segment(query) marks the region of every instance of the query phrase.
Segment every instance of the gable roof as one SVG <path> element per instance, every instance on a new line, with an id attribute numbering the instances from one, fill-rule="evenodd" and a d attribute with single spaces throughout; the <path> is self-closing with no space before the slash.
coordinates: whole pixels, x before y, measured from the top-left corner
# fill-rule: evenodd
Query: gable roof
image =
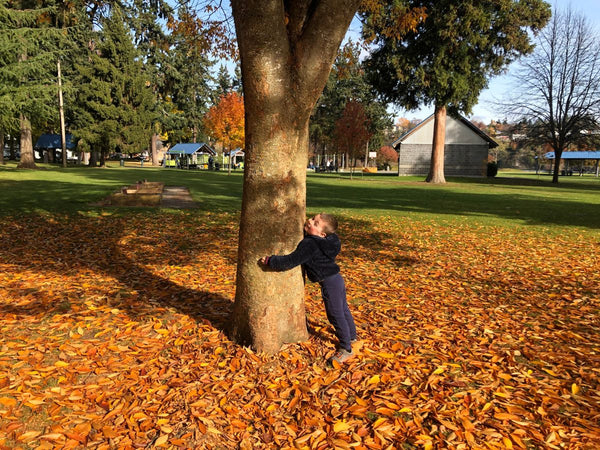
<path id="1" fill-rule="evenodd" d="M 38 139 L 35 144 L 34 148 L 53 149 L 62 149 L 61 136 L 58 134 L 42 134 Z M 72 134 L 66 134 L 66 148 L 70 149 L 75 148 L 75 144 L 72 139 Z"/>
<path id="2" fill-rule="evenodd" d="M 561 159 L 600 159 L 600 151 L 566 151 L 561 154 Z M 555 159 L 555 152 L 548 152 L 542 156 L 547 159 Z"/>
<path id="3" fill-rule="evenodd" d="M 208 144 L 204 143 L 179 143 L 169 149 L 166 153 L 170 155 L 193 155 L 194 153 L 216 155 L 216 152 Z"/>
<path id="4" fill-rule="evenodd" d="M 477 127 L 470 121 L 461 115 L 451 116 L 451 117 L 459 121 L 473 132 L 489 143 L 490 148 L 496 148 L 499 144 L 486 133 L 481 130 Z M 414 127 L 392 142 L 391 146 L 395 149 L 407 138 L 422 128 L 426 124 L 434 119 L 434 114 L 432 114 Z"/>

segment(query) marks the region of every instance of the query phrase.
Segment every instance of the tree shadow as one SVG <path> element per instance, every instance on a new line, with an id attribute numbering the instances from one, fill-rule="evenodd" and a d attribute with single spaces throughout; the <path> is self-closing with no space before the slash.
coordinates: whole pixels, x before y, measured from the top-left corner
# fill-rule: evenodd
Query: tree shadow
<path id="1" fill-rule="evenodd" d="M 34 287 L 18 281 L 4 287 L 2 296 L 17 301 L 8 301 L 0 305 L 0 314 L 28 315 L 69 313 L 77 316 L 79 308 L 73 307 L 76 302 L 80 303 L 86 298 L 102 299 L 110 308 L 117 308 L 136 320 L 156 315 L 157 308 L 166 309 L 172 308 L 200 323 L 205 323 L 226 333 L 233 300 L 215 291 L 191 288 L 158 275 L 124 250 L 127 246 L 124 234 L 114 231 L 125 230 L 126 220 L 121 218 L 102 219 L 81 217 L 57 219 L 53 217 L 37 216 L 18 220 L 0 221 L 3 230 L 0 236 L 0 245 L 5 249 L 13 249 L 8 253 L 0 252 L 3 262 L 12 266 L 16 272 L 39 273 L 40 284 Z M 149 259 L 143 263 L 168 265 L 174 262 L 181 266 L 191 263 L 197 256 L 191 253 L 168 251 L 169 242 L 149 251 Z M 53 276 L 82 277 L 87 273 L 90 287 L 69 286 L 72 290 L 49 292 L 42 287 L 46 284 L 44 278 Z M 89 280 L 91 274 L 99 274 L 104 281 Z M 153 223 L 147 216 L 141 226 Z M 105 278 L 114 278 L 114 285 L 109 285 Z"/>
<path id="2" fill-rule="evenodd" d="M 443 216 L 497 217 L 503 219 L 514 220 L 531 225 L 546 225 L 577 226 L 595 229 L 600 228 L 600 208 L 598 203 L 593 203 L 539 195 L 537 191 L 531 194 L 515 193 L 476 192 L 453 189 L 449 186 L 430 186 L 425 184 L 367 183 L 363 185 L 347 184 L 342 180 L 337 184 L 325 183 L 321 184 L 317 181 L 309 186 L 309 196 L 312 205 L 316 204 L 321 208 L 346 210 L 359 209 L 413 213 L 425 213 Z M 558 189 L 579 189 L 578 184 Z M 588 189 L 600 192 L 600 186 L 596 189 Z M 551 188 L 545 185 L 544 189 Z"/>

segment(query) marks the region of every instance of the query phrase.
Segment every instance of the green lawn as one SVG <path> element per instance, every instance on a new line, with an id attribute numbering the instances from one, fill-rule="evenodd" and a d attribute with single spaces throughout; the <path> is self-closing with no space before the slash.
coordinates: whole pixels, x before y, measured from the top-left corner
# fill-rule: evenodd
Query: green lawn
<path id="1" fill-rule="evenodd" d="M 344 215 L 395 216 L 411 216 L 420 220 L 452 222 L 456 221 L 510 226 L 523 224 L 556 227 L 571 226 L 595 229 L 600 228 L 600 180 L 594 177 L 562 177 L 559 185 L 552 185 L 550 176 L 501 171 L 500 176 L 494 179 L 476 178 L 448 178 L 446 185 L 436 186 L 423 182 L 423 177 L 398 177 L 391 175 L 355 175 L 351 181 L 348 174 L 308 174 L 307 191 L 307 203 L 309 212 L 325 210 Z M 0 214 L 31 213 L 63 213 L 96 214 L 102 210 L 93 204 L 123 186 L 144 179 L 164 182 L 168 185 L 186 185 L 203 211 L 237 213 L 241 206 L 242 175 L 239 171 L 228 175 L 224 172 L 192 171 L 146 167 L 120 167 L 114 162 L 104 169 L 80 167 L 64 169 L 48 165 L 40 165 L 41 170 L 16 170 L 14 162 L 0 168 Z M 129 213 L 129 209 L 112 209 L 116 214 Z"/>

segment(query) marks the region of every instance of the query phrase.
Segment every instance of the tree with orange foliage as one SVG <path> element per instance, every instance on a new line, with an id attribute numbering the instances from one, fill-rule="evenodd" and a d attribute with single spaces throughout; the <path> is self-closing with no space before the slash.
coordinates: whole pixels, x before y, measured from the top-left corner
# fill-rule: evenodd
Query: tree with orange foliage
<path id="1" fill-rule="evenodd" d="M 244 147 L 245 136 L 244 127 L 244 101 L 242 96 L 236 92 L 230 92 L 220 97 L 218 102 L 214 106 L 210 108 L 205 117 L 204 122 L 205 127 L 208 133 L 218 141 L 222 143 L 224 148 L 231 149 L 239 147 Z"/>

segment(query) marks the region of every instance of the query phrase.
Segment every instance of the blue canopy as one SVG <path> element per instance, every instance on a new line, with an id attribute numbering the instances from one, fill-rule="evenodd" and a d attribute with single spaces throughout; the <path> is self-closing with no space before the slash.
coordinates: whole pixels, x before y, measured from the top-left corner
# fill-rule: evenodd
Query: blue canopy
<path id="1" fill-rule="evenodd" d="M 600 159 L 600 151 L 567 151 L 562 153 L 561 159 L 566 159 L 585 160 L 590 159 L 595 160 Z M 549 152 L 543 155 L 547 159 L 555 159 L 555 152 Z"/>
<path id="2" fill-rule="evenodd" d="M 42 134 L 36 142 L 34 148 L 47 149 L 62 149 L 61 136 L 57 134 Z M 66 148 L 71 149 L 75 148 L 76 145 L 73 143 L 71 134 L 66 134 Z"/>
<path id="3" fill-rule="evenodd" d="M 209 154 L 215 156 L 216 152 L 206 143 L 179 143 L 169 149 L 166 153 L 169 155 L 182 155 L 205 154 Z"/>
<path id="4" fill-rule="evenodd" d="M 241 148 L 237 148 L 233 150 L 232 149 L 229 153 L 229 156 L 233 157 L 234 156 L 244 156 L 244 152 Z"/>

